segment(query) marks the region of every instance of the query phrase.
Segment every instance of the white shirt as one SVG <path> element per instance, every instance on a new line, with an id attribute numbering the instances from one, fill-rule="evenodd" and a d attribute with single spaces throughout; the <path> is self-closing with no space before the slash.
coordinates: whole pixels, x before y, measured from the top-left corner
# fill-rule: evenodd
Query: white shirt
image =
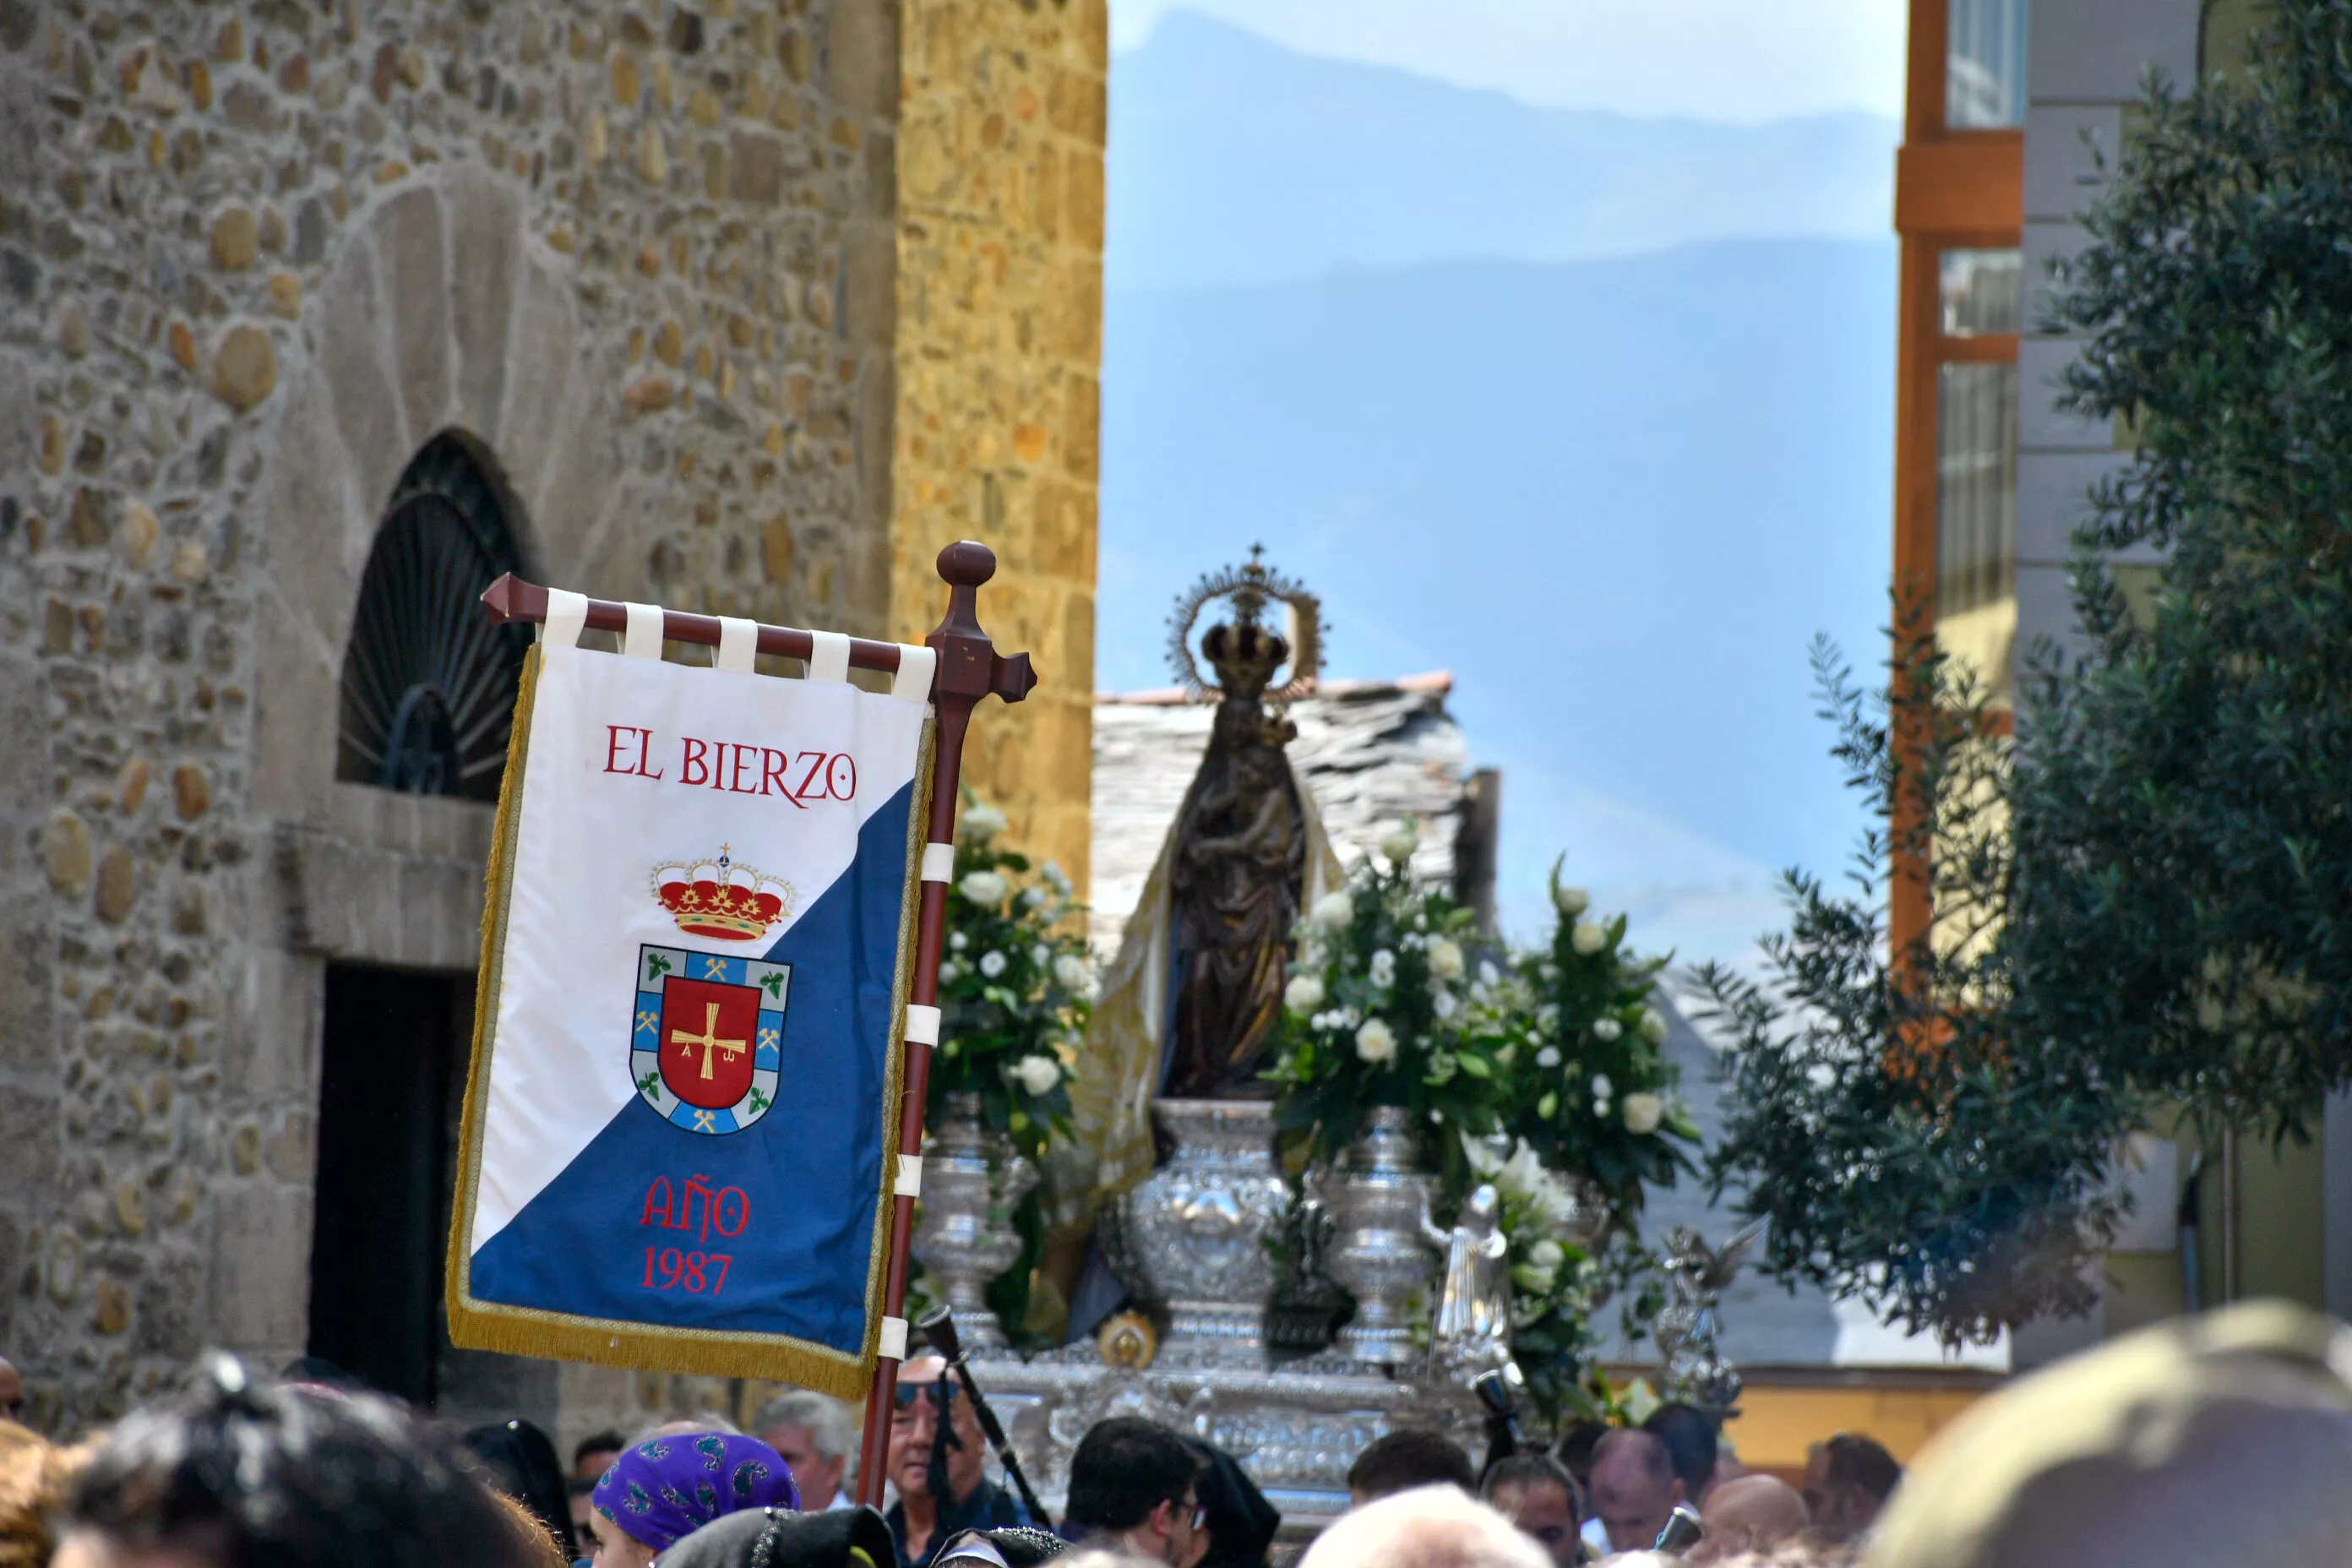
<path id="1" fill-rule="evenodd" d="M 825 1507 L 824 1511 L 829 1511 L 852 1509 L 856 1506 L 847 1493 L 837 1490 L 835 1498 Z"/>

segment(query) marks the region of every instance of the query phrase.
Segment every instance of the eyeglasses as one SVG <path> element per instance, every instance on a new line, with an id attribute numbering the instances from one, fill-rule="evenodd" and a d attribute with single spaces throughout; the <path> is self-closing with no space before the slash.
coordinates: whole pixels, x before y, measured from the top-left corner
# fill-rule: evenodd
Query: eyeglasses
<path id="1" fill-rule="evenodd" d="M 928 1394 L 934 1404 L 943 1408 L 950 1407 L 961 1393 L 960 1385 L 947 1378 L 943 1377 L 933 1381 L 898 1384 L 894 1391 L 894 1402 L 896 1412 L 902 1414 L 912 1412 L 919 1401 Z"/>

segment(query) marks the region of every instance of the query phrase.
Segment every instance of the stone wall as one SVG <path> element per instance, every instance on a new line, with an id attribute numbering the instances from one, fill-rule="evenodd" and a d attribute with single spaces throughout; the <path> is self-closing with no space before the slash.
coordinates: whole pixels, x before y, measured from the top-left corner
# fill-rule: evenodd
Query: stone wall
<path id="1" fill-rule="evenodd" d="M 965 781 L 1010 815 L 1013 842 L 1060 862 L 1084 889 L 1088 864 L 1097 483 L 1108 33 L 1106 0 L 904 0 L 898 196 L 896 494 L 891 610 L 894 637 L 913 637 L 935 623 L 943 601 L 931 562 L 941 544 L 967 536 L 996 544 L 1001 574 L 983 596 L 982 621 L 1000 647 L 1032 652 L 1041 688 L 1018 708 L 984 707 L 976 720 Z"/>
<path id="2" fill-rule="evenodd" d="M 1075 766 L 1046 769 L 1082 860 L 1092 508 L 1092 353 L 1100 231 L 1101 5 L 972 5 L 958 46 L 996 64 L 1016 142 L 1095 143 L 1066 207 L 1008 258 L 988 216 L 900 236 L 898 1 L 210 0 L 112 8 L 69 0 L 0 0 L 0 1350 L 25 1368 L 39 1425 L 77 1431 L 157 1387 L 207 1342 L 276 1363 L 303 1348 L 323 971 L 330 961 L 469 968 L 487 806 L 399 797 L 334 779 L 337 685 L 361 573 L 395 476 L 435 433 L 461 430 L 501 484 L 530 568 L 590 593 L 875 634 L 929 621 L 903 581 L 939 531 L 1008 532 L 1013 588 L 983 613 L 1003 638 L 1039 648 L 1062 704 L 1080 702 Z M 565 1428 L 710 1392 L 575 1368 L 562 1375 Z M 967 405 L 985 396 L 1005 447 L 943 462 L 891 432 L 911 416 L 969 438 Z M 952 323 L 901 338 L 899 286 L 929 322 L 949 253 L 970 258 Z M 1021 810 L 1009 726 L 992 719 L 985 785 Z M 927 156 L 931 187 L 953 187 L 952 160 L 1006 141 L 979 124 Z M 982 275 L 1020 291 L 1029 316 L 973 301 Z M 1069 747 L 1049 715 L 1017 743 Z M 1066 268 L 1053 288 L 1033 277 L 1034 252 Z"/>

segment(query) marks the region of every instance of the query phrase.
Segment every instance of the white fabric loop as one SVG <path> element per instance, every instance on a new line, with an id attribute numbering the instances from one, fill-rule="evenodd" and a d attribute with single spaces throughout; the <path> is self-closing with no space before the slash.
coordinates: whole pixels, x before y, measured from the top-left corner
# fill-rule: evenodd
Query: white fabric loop
<path id="1" fill-rule="evenodd" d="M 910 1004 L 906 1008 L 907 1015 L 904 1037 L 908 1043 L 936 1047 L 939 1041 L 941 1018 L 940 1009 L 936 1006 Z"/>
<path id="2" fill-rule="evenodd" d="M 850 639 L 846 635 L 834 632 L 812 631 L 813 651 L 808 662 L 807 677 L 814 680 L 846 681 L 849 667 Z"/>
<path id="3" fill-rule="evenodd" d="M 927 843 L 922 852 L 920 876 L 923 881 L 947 883 L 953 880 L 954 847 L 952 844 Z"/>
<path id="4" fill-rule="evenodd" d="M 903 1317 L 884 1316 L 879 1321 L 877 1353 L 878 1358 L 903 1362 L 906 1358 L 908 1335 L 908 1324 Z"/>
<path id="5" fill-rule="evenodd" d="M 663 613 L 658 606 L 629 601 L 625 605 L 627 619 L 622 650 L 625 656 L 634 658 L 660 659 L 663 643 Z"/>
<path id="6" fill-rule="evenodd" d="M 919 1197 L 921 1190 L 923 1161 L 921 1156 L 900 1153 L 898 1157 L 898 1167 L 893 1191 L 895 1196 Z"/>
<path id="7" fill-rule="evenodd" d="M 892 682 L 891 696 L 902 700 L 921 702 L 929 700 L 936 671 L 937 653 L 931 647 L 900 644 L 900 664 Z"/>
<path id="8" fill-rule="evenodd" d="M 579 636 L 584 627 L 589 604 L 587 595 L 569 591 L 550 588 L 541 639 L 546 643 L 565 647 L 576 647 Z"/>
<path id="9" fill-rule="evenodd" d="M 720 616 L 720 637 L 716 658 L 716 668 L 736 673 L 751 673 L 754 671 L 758 640 L 758 624 L 752 620 L 737 617 Z"/>

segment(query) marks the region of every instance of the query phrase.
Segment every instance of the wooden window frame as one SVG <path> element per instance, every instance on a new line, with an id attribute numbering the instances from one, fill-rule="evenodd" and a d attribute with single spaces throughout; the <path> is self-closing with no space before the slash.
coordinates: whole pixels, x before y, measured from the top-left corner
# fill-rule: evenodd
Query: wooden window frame
<path id="1" fill-rule="evenodd" d="M 1895 217 L 1900 246 L 1897 392 L 1893 531 L 1894 588 L 1903 626 L 1932 635 L 1936 588 L 1938 468 L 1938 369 L 1944 363 L 2014 363 L 2019 348 L 2016 335 L 1947 338 L 1941 329 L 1941 256 L 1951 247 L 2014 248 L 2021 247 L 2023 132 L 2018 128 L 1954 130 L 1946 124 L 1949 0 L 1910 0 L 1904 144 L 1897 152 Z M 1929 869 L 1914 856 L 1899 856 L 1891 868 L 1889 935 L 1897 954 L 1927 932 L 1931 917 Z"/>

